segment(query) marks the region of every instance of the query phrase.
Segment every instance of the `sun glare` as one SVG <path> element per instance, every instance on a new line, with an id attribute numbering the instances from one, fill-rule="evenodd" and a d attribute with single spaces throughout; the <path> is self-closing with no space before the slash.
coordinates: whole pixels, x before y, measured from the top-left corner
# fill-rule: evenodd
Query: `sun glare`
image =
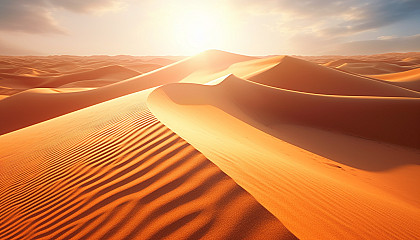
<path id="1" fill-rule="evenodd" d="M 222 36 L 221 36 L 221 27 L 220 20 L 217 15 L 208 10 L 204 11 L 195 11 L 189 11 L 178 14 L 178 16 L 172 24 L 172 28 L 174 32 L 174 36 L 176 37 L 177 45 L 185 52 L 191 54 L 212 48 L 217 48 L 217 44 Z"/>

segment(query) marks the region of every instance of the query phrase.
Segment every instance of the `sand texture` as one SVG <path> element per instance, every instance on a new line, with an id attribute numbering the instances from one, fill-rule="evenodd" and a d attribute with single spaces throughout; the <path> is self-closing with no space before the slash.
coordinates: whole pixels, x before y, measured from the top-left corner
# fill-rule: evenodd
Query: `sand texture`
<path id="1" fill-rule="evenodd" d="M 396 53 L 366 56 L 324 56 L 310 57 L 288 56 L 253 57 L 215 50 L 210 50 L 190 57 L 162 57 L 100 56 L 0 57 L 0 239 L 420 239 L 420 61 L 419 53 Z"/>

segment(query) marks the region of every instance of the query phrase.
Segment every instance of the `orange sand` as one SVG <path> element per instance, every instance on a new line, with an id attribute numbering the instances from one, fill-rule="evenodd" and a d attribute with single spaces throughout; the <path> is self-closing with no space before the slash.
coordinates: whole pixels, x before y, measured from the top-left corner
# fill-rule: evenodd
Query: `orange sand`
<path id="1" fill-rule="evenodd" d="M 420 180 L 419 126 L 420 98 L 343 97 L 311 94 L 287 91 L 253 83 L 231 76 L 215 86 L 185 84 L 174 84 L 161 87 L 150 95 L 148 103 L 152 111 L 161 121 L 204 154 L 276 216 L 296 237 L 304 239 L 358 239 L 362 238 L 375 239 L 397 238 L 414 239 L 420 237 L 420 232 L 417 227 L 420 223 L 419 199 L 420 195 L 417 184 Z M 307 133 L 313 141 L 304 145 L 310 152 L 296 146 Z M 343 155 L 349 152 L 365 151 L 367 147 L 370 152 L 350 157 Z M 383 157 L 384 153 L 392 154 L 385 163 L 374 159 Z M 315 146 L 313 138 L 321 138 L 323 146 Z M 336 147 L 345 151 L 334 151 Z"/>
<path id="2" fill-rule="evenodd" d="M 420 239 L 420 211 L 420 130 L 419 53 L 413 53 L 347 57 L 339 56 L 257 58 L 213 50 L 186 58 L 176 57 L 160 58 L 156 57 L 104 56 L 0 57 L 0 185 L 0 239 L 313 239 Z"/>
<path id="3" fill-rule="evenodd" d="M 0 159 L 0 239 L 180 239 L 191 238 L 226 239 L 243 238 L 266 239 L 294 239 L 293 235 L 270 213 L 251 196 L 190 145 L 158 121 L 146 108 L 145 99 L 150 91 L 143 91 L 88 108 L 0 137 L 1 154 Z"/>
<path id="4" fill-rule="evenodd" d="M 370 77 L 378 79 L 383 80 L 392 84 L 420 92 L 420 68 L 415 69 L 402 72 L 388 74 L 376 75 L 371 75 Z"/>

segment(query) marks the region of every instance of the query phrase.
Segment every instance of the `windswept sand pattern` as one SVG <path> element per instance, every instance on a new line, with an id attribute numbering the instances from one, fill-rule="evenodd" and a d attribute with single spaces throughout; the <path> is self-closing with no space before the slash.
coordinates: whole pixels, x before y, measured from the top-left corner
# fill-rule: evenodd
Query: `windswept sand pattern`
<path id="1" fill-rule="evenodd" d="M 75 136 L 80 141 L 69 141 L 65 144 L 37 151 L 24 166 L 11 164 L 25 154 L 15 153 L 9 156 L 2 151 L 0 162 L 1 189 L 0 196 L 0 239 L 183 239 L 187 238 L 232 239 L 253 238 L 264 239 L 295 238 L 283 225 L 251 196 L 190 145 L 162 124 L 147 110 L 128 114 L 120 120 L 99 126 L 84 137 Z"/>
<path id="2" fill-rule="evenodd" d="M 313 94 L 287 90 L 256 83 L 230 75 L 216 85 L 203 85 L 180 83 L 162 86 L 151 93 L 148 99 L 148 105 L 157 118 L 200 151 L 253 196 L 272 213 L 299 239 L 419 239 L 420 214 L 418 201 L 419 161 L 419 137 L 415 133 L 419 132 L 418 124 L 420 117 L 418 111 L 420 104 L 419 98 L 373 97 L 362 97 Z M 306 145 L 306 150 L 294 143 L 317 136 L 322 136 L 315 141 L 326 146 L 322 150 L 313 143 Z M 363 157 L 365 146 L 373 146 L 376 150 Z M 351 150 L 361 152 L 360 156 L 348 154 Z M 265 76 L 260 82 L 275 79 Z M 345 125 L 359 130 L 347 131 Z"/>
<path id="3" fill-rule="evenodd" d="M 0 57 L 0 239 L 297 239 L 420 239 L 420 135 L 419 53 L 391 54 L 347 57 L 333 56 L 306 57 L 272 56 L 263 58 L 246 56 L 217 50 L 209 50 L 176 62 L 177 58 L 165 59 L 150 57 L 114 56 L 81 57 L 73 56 L 30 57 Z"/>

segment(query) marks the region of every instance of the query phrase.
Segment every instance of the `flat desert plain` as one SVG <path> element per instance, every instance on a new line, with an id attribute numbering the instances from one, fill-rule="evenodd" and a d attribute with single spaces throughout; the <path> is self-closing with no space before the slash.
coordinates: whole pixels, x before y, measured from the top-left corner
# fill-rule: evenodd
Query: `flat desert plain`
<path id="1" fill-rule="evenodd" d="M 324 56 L 312 57 L 286 56 L 252 57 L 216 50 L 209 50 L 190 57 L 77 56 L 19 57 L 0 56 L 0 239 L 420 239 L 420 53 L 394 53 L 365 56 Z"/>

